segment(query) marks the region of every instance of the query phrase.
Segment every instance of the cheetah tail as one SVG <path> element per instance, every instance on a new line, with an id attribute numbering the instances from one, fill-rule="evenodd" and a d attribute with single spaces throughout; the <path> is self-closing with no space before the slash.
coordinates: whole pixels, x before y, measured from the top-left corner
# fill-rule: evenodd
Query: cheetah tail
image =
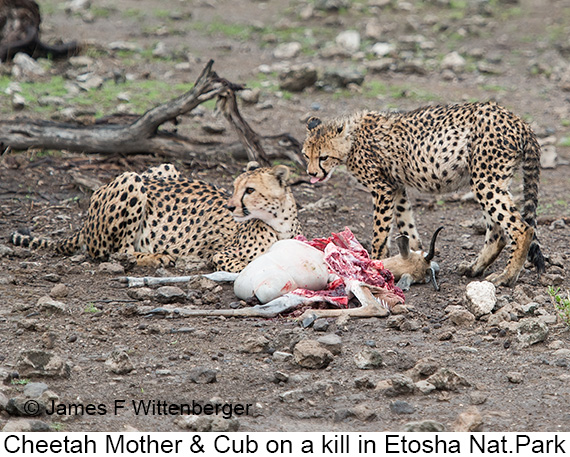
<path id="1" fill-rule="evenodd" d="M 524 190 L 523 188 L 524 204 L 522 216 L 524 220 L 534 229 L 533 239 L 530 246 L 528 254 L 528 258 L 536 268 L 539 275 L 545 271 L 545 259 L 542 253 L 536 233 L 537 224 L 536 221 L 536 212 L 538 201 L 538 187 L 540 176 L 540 156 L 541 150 L 535 135 L 528 126 L 527 135 L 528 140 L 524 146 L 523 171 Z"/>
<path id="2" fill-rule="evenodd" d="M 46 239 L 23 234 L 19 232 L 15 232 L 11 234 L 10 240 L 13 245 L 33 249 L 48 249 L 53 248 L 53 241 Z"/>
<path id="3" fill-rule="evenodd" d="M 70 237 L 62 241 L 57 242 L 49 239 L 27 235 L 15 231 L 11 236 L 10 239 L 13 245 L 31 249 L 52 249 L 61 254 L 67 255 L 71 255 L 81 248 L 83 236 L 82 231 L 78 231 Z"/>

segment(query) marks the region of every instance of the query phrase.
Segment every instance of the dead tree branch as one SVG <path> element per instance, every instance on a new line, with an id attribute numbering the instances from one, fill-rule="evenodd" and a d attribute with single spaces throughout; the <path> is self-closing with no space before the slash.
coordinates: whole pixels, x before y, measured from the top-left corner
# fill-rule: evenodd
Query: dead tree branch
<path id="1" fill-rule="evenodd" d="M 117 154 L 127 155 L 136 154 L 157 154 L 169 157 L 184 157 L 192 154 L 197 142 L 176 133 L 160 131 L 159 126 L 168 121 L 175 121 L 178 116 L 188 113 L 205 101 L 218 97 L 218 107 L 235 129 L 241 142 L 246 150 L 249 160 L 254 160 L 263 165 L 269 165 L 268 156 L 262 146 L 262 139 L 243 118 L 239 112 L 235 94 L 241 87 L 221 78 L 212 70 L 213 60 L 211 60 L 202 71 L 192 89 L 186 93 L 154 108 L 127 124 L 98 123 L 89 126 L 27 119 L 0 121 L 0 150 L 8 148 L 16 150 L 25 150 L 29 148 L 52 149 L 60 149 L 88 153 Z M 299 143 L 287 133 L 270 138 L 278 143 L 279 153 L 271 156 L 286 156 L 302 166 Z"/>

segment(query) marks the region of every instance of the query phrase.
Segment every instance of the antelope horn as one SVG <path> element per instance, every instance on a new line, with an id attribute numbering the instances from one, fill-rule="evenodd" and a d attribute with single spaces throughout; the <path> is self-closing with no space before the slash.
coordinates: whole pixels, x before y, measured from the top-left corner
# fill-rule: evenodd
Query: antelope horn
<path id="1" fill-rule="evenodd" d="M 407 259 L 408 258 L 410 253 L 409 244 L 409 237 L 405 235 L 398 235 L 400 236 L 396 237 L 396 241 L 399 251 L 400 254 L 403 259 Z"/>
<path id="2" fill-rule="evenodd" d="M 441 226 L 434 233 L 431 240 L 430 244 L 430 248 L 428 253 L 425 257 L 426 262 L 430 262 L 433 258 L 435 254 L 435 243 L 439 232 L 445 227 Z"/>

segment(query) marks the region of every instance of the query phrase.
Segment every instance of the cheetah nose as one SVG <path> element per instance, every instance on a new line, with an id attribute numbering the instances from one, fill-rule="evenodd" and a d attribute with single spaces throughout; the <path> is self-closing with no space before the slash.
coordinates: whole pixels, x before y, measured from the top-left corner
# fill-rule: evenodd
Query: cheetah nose
<path id="1" fill-rule="evenodd" d="M 233 213 L 235 211 L 236 207 L 232 205 L 226 205 L 226 207 L 229 211 Z"/>
<path id="2" fill-rule="evenodd" d="M 307 174 L 314 177 L 317 175 L 317 172 L 311 172 L 307 171 Z"/>

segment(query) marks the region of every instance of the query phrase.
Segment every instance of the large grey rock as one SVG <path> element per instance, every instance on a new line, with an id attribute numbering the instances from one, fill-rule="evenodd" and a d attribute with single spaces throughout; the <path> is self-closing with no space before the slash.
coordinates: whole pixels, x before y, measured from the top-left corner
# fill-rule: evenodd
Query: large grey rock
<path id="1" fill-rule="evenodd" d="M 317 369 L 321 369 L 326 368 L 333 359 L 333 354 L 328 350 L 321 346 L 317 341 L 311 340 L 303 340 L 296 344 L 293 354 L 295 363 L 304 368 Z"/>
<path id="2" fill-rule="evenodd" d="M 279 86 L 282 90 L 286 90 L 292 92 L 300 92 L 309 87 L 313 86 L 317 80 L 318 76 L 316 68 L 311 64 L 304 64 L 302 65 L 297 65 L 293 66 L 279 74 Z"/>
<path id="3" fill-rule="evenodd" d="M 491 313 L 497 302 L 496 295 L 496 288 L 490 281 L 473 281 L 466 286 L 466 298 L 465 302 L 467 308 L 477 319 L 484 315 Z"/>
<path id="4" fill-rule="evenodd" d="M 62 377 L 66 378 L 70 376 L 71 370 L 71 364 L 65 361 L 59 356 L 47 351 L 39 350 L 28 350 L 21 352 L 16 364 L 16 368 L 21 377 Z"/>

